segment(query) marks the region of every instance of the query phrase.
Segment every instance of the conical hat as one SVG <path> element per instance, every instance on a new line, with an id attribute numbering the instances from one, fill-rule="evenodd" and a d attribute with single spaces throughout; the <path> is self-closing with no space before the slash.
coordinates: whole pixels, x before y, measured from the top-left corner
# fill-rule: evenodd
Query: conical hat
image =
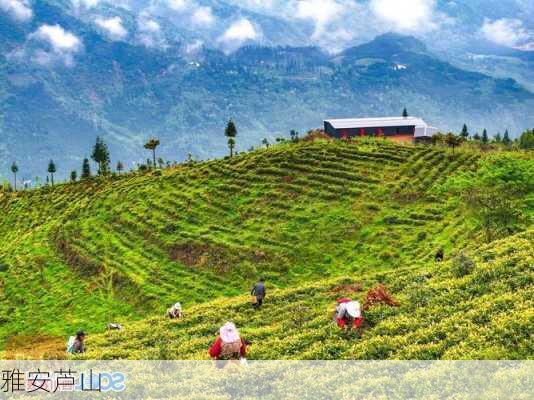
<path id="1" fill-rule="evenodd" d="M 234 323 L 228 322 L 220 328 L 220 335 L 222 340 L 227 343 L 232 343 L 237 341 L 241 339 L 240 338 L 239 333 Z"/>
<path id="2" fill-rule="evenodd" d="M 361 315 L 360 306 L 359 302 L 355 301 L 352 301 L 345 304 L 346 310 L 349 315 L 354 318 L 359 318 Z"/>

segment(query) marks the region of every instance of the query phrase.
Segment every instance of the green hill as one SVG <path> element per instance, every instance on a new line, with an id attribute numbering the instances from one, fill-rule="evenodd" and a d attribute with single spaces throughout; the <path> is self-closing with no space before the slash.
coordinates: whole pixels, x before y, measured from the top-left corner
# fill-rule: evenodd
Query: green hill
<path id="1" fill-rule="evenodd" d="M 532 234 L 511 237 L 484 250 L 494 255 L 496 261 L 481 257 L 479 230 L 449 197 L 434 189 L 457 171 L 476 170 L 481 154 L 470 150 L 453 153 L 438 147 L 401 145 L 383 141 L 364 140 L 348 143 L 336 141 L 283 144 L 222 160 L 215 160 L 144 174 L 131 174 L 11 194 L 0 194 L 0 236 L 4 239 L 0 252 L 0 340 L 8 357 L 36 356 L 28 349 L 41 347 L 47 356 L 58 356 L 67 335 L 82 327 L 91 333 L 103 332 L 108 321 L 126 324 L 125 332 L 90 338 L 90 357 L 171 358 L 204 358 L 207 344 L 221 322 L 232 318 L 253 341 L 251 358 L 344 358 L 523 357 L 533 352 L 520 339 L 524 320 L 508 322 L 519 347 L 512 351 L 509 343 L 500 343 L 494 338 L 478 337 L 478 325 L 489 324 L 487 335 L 503 327 L 491 318 L 506 319 L 515 314 L 528 319 L 532 296 Z M 402 303 L 399 308 L 371 309 L 363 341 L 341 336 L 331 322 L 331 303 L 343 288 L 331 293 L 337 285 L 361 282 L 364 290 L 382 281 Z M 444 247 L 446 255 L 462 250 L 477 255 L 476 269 L 465 277 L 451 277 L 450 264 L 437 269 L 432 259 L 437 247 Z M 271 288 L 278 288 L 263 311 L 253 315 L 243 296 L 258 277 L 265 276 Z M 157 316 L 177 300 L 185 304 L 187 319 L 174 325 Z M 508 252 L 522 255 L 504 276 L 484 276 L 496 265 L 508 265 Z M 294 319 L 292 298 L 304 316 Z M 500 301 L 511 307 L 504 315 L 501 309 Z"/>

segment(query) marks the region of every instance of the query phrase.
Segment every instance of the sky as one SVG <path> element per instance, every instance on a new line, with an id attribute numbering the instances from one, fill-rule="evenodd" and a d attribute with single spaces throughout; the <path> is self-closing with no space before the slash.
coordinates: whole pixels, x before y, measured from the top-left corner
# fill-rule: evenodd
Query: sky
<path id="1" fill-rule="evenodd" d="M 204 45 L 217 47 L 229 53 L 246 44 L 279 44 L 280 38 L 272 27 L 263 25 L 260 16 L 270 16 L 303 32 L 300 45 L 315 45 L 334 53 L 352 45 L 370 40 L 376 35 L 390 31 L 417 36 L 437 46 L 470 46 L 475 41 L 523 51 L 534 51 L 534 0 L 292 0 L 65 0 L 71 2 L 73 12 L 88 22 L 110 41 L 132 41 L 145 46 L 165 49 L 174 38 L 164 24 L 170 22 L 189 31 L 185 51 L 194 51 Z M 41 48 L 31 50 L 23 49 L 18 52 L 31 52 L 31 57 L 38 63 L 60 62 L 66 65 L 73 64 L 76 53 L 83 51 L 83 40 L 59 24 L 42 24 L 27 36 L 30 43 L 41 43 Z M 0 0 L 0 12 L 5 13 L 15 22 L 28 25 L 34 17 L 33 4 L 39 0 Z M 135 18 L 126 18 L 121 8 Z"/>

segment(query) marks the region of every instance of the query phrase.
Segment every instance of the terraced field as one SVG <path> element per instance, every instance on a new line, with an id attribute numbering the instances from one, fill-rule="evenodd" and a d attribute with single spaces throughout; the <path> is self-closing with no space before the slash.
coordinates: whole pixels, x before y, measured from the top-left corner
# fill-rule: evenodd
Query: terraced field
<path id="1" fill-rule="evenodd" d="M 316 298 L 344 280 L 365 282 L 365 286 L 384 277 L 399 292 L 397 281 L 409 284 L 410 271 L 430 268 L 436 248 L 444 246 L 446 254 L 462 249 L 475 250 L 477 233 L 459 209 L 449 207 L 446 196 L 437 196 L 432 189 L 456 171 L 476 168 L 480 153 L 468 151 L 453 154 L 442 148 L 406 145 L 364 139 L 349 143 L 339 141 L 286 143 L 223 160 L 215 160 L 144 174 L 130 174 L 103 180 L 99 179 L 0 196 L 0 236 L 3 240 L 0 252 L 0 342 L 8 353 L 16 347 L 18 356 L 24 356 L 21 337 L 31 343 L 40 338 L 51 345 L 80 327 L 92 332 L 102 332 L 109 321 L 128 323 L 162 314 L 169 305 L 179 300 L 189 309 L 206 310 L 210 307 L 246 307 L 241 296 L 260 275 L 266 278 L 270 287 L 279 289 L 280 305 L 293 293 L 311 292 L 322 308 L 332 297 Z M 201 335 L 214 332 L 212 324 L 200 329 L 190 319 L 186 320 L 193 338 L 190 351 L 182 351 L 170 342 L 149 342 L 145 353 L 132 353 L 144 357 L 203 356 Z M 271 331 L 275 342 L 287 322 L 275 320 L 253 339 L 266 338 Z M 140 343 L 129 339 L 132 347 L 115 353 L 106 349 L 91 355 L 128 356 Z M 297 338 L 287 356 L 314 357 L 314 351 L 301 349 Z M 361 357 L 359 352 L 346 349 L 337 353 L 331 349 L 333 357 Z M 313 313 L 316 324 L 328 324 L 322 315 Z M 94 342 L 106 347 L 110 344 L 100 338 Z M 339 332 L 325 327 L 330 336 Z M 258 358 L 272 353 L 259 352 Z"/>
<path id="2" fill-rule="evenodd" d="M 260 311 L 253 310 L 245 297 L 219 300 L 190 308 L 183 320 L 173 321 L 160 317 L 129 325 L 124 332 L 112 332 L 89 339 L 91 350 L 85 358 L 180 359 L 208 359 L 207 350 L 220 325 L 229 319 L 241 327 L 241 334 L 253 343 L 250 347 L 250 359 L 518 359 L 531 358 L 534 354 L 534 343 L 531 339 L 531 329 L 534 324 L 534 230 L 479 248 L 472 270 L 464 271 L 458 268 L 458 260 L 453 260 L 437 267 L 418 269 L 405 269 L 377 274 L 322 280 L 293 289 L 278 290 L 273 293 Z M 397 308 L 381 305 L 370 308 L 365 314 L 367 321 L 361 333 L 340 331 L 332 321 L 332 311 L 339 296 L 349 295 L 364 302 L 366 291 L 379 283 L 385 283 L 400 304 Z"/>

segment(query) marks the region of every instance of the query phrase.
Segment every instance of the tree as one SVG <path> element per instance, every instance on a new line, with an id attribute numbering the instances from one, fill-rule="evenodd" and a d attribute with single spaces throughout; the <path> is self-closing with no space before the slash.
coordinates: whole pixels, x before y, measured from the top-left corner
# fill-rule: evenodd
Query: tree
<path id="1" fill-rule="evenodd" d="M 476 141 L 480 141 L 481 138 L 479 134 L 478 135 L 478 131 L 473 137 L 474 140 Z"/>
<path id="2" fill-rule="evenodd" d="M 228 140 L 228 144 L 230 152 L 230 157 L 233 157 L 233 154 L 235 146 L 236 143 L 234 138 L 230 137 Z"/>
<path id="3" fill-rule="evenodd" d="M 124 169 L 123 163 L 120 161 L 118 161 L 116 167 L 116 169 L 120 176 L 121 173 Z"/>
<path id="4" fill-rule="evenodd" d="M 407 118 L 409 115 L 406 108 L 403 109 L 402 117 Z"/>
<path id="5" fill-rule="evenodd" d="M 468 213 L 478 224 L 484 234 L 486 242 L 490 242 L 502 235 L 508 235 L 520 229 L 523 221 L 528 221 L 530 206 L 528 194 L 534 192 L 534 161 L 514 154 L 504 153 L 495 153 L 481 160 L 477 170 L 459 172 L 450 177 L 442 187 L 446 191 L 458 195 L 457 199 L 459 206 L 464 206 Z"/>
<path id="6" fill-rule="evenodd" d="M 160 143 L 159 139 L 155 138 L 151 138 L 146 144 L 145 142 L 144 148 L 148 150 L 151 150 L 152 152 L 153 159 L 152 162 L 153 167 L 156 168 L 156 149 L 160 144 Z"/>
<path id="7" fill-rule="evenodd" d="M 270 144 L 267 138 L 265 138 L 262 140 L 262 144 L 265 145 L 266 148 L 268 148 Z"/>
<path id="8" fill-rule="evenodd" d="M 500 143 L 502 142 L 502 138 L 500 132 L 499 132 L 495 135 L 494 139 L 495 143 Z"/>
<path id="9" fill-rule="evenodd" d="M 488 130 L 484 129 L 482 135 L 482 143 L 487 144 L 489 140 L 487 131 Z"/>
<path id="10" fill-rule="evenodd" d="M 71 182 L 76 182 L 77 180 L 77 174 L 76 170 L 72 170 L 70 174 L 70 178 Z"/>
<path id="11" fill-rule="evenodd" d="M 90 166 L 89 161 L 87 158 L 84 158 L 82 166 L 82 170 L 81 179 L 89 179 L 91 176 Z"/>
<path id="12" fill-rule="evenodd" d="M 290 133 L 290 137 L 292 142 L 296 142 L 295 143 L 299 141 L 299 133 L 295 130 L 291 130 Z"/>
<path id="13" fill-rule="evenodd" d="M 17 191 L 17 173 L 19 170 L 17 165 L 16 162 L 13 162 L 11 166 L 11 172 L 13 173 L 14 177 L 14 191 Z"/>
<path id="14" fill-rule="evenodd" d="M 509 135 L 508 129 L 506 129 L 504 133 L 503 140 L 502 138 L 502 143 L 507 146 L 510 145 L 511 141 Z"/>
<path id="15" fill-rule="evenodd" d="M 519 146 L 521 149 L 530 150 L 534 149 L 534 129 L 530 130 L 527 130 L 523 132 L 519 139 Z"/>
<path id="16" fill-rule="evenodd" d="M 466 124 L 464 124 L 461 131 L 460 135 L 463 139 L 467 139 L 469 136 L 469 134 L 468 129 Z"/>
<path id="17" fill-rule="evenodd" d="M 226 127 L 225 131 L 225 135 L 228 139 L 228 145 L 230 152 L 230 157 L 232 157 L 233 153 L 236 143 L 235 139 L 237 135 L 237 129 L 232 119 L 230 119 Z"/>
<path id="18" fill-rule="evenodd" d="M 461 137 L 455 135 L 451 132 L 450 132 L 445 136 L 445 140 L 444 140 L 447 145 L 447 146 L 452 147 L 453 154 L 454 154 L 455 148 L 461 144 Z"/>
<path id="19" fill-rule="evenodd" d="M 91 157 L 98 165 L 98 175 L 107 175 L 109 172 L 109 167 L 110 157 L 109 152 L 107 146 L 101 138 L 97 136 L 96 140 Z"/>
<path id="20" fill-rule="evenodd" d="M 443 133 L 438 132 L 438 133 L 433 134 L 431 138 L 431 142 L 433 145 L 442 144 L 445 142 L 445 135 L 441 134 Z"/>
<path id="21" fill-rule="evenodd" d="M 52 186 L 54 186 L 54 173 L 56 173 L 56 166 L 53 160 L 50 160 L 48 166 L 47 172 L 50 173 L 51 183 Z"/>

